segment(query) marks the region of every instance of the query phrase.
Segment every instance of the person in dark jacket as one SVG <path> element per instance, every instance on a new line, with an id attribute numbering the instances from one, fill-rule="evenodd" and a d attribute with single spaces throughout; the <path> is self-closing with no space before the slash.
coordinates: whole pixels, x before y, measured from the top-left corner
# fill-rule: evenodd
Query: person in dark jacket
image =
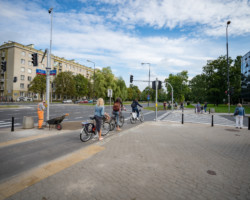
<path id="1" fill-rule="evenodd" d="M 137 107 L 137 106 L 144 107 L 138 103 L 138 99 L 134 99 L 131 105 L 132 109 L 132 112 L 136 112 L 137 114 L 137 120 L 139 120 L 139 111 Z"/>

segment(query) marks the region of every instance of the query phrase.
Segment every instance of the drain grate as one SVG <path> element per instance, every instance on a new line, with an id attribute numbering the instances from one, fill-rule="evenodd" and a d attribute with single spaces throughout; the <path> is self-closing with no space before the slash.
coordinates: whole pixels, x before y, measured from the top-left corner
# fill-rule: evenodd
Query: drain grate
<path id="1" fill-rule="evenodd" d="M 211 175 L 216 175 L 216 172 L 211 170 L 208 170 L 207 173 Z"/>
<path id="2" fill-rule="evenodd" d="M 241 132 L 239 130 L 231 129 L 225 129 L 226 131 L 235 132 Z"/>

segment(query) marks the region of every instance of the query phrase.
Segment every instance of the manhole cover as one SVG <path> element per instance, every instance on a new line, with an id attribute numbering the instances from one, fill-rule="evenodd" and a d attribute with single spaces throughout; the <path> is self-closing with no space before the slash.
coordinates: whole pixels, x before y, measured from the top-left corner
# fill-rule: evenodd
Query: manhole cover
<path id="1" fill-rule="evenodd" d="M 235 132 L 241 132 L 239 130 L 231 129 L 225 129 L 226 131 Z"/>
<path id="2" fill-rule="evenodd" d="M 216 172 L 211 170 L 208 170 L 207 173 L 211 175 L 216 175 Z"/>

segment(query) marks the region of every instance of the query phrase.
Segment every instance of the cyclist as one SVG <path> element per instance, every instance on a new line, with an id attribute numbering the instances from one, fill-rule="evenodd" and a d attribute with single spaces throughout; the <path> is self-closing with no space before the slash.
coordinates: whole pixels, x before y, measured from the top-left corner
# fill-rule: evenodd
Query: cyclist
<path id="1" fill-rule="evenodd" d="M 119 96 L 115 101 L 114 105 L 113 106 L 113 115 L 115 115 L 117 124 L 116 130 L 119 131 L 121 130 L 119 126 L 119 117 L 120 113 L 123 108 L 122 100 Z"/>
<path id="2" fill-rule="evenodd" d="M 144 107 L 138 103 L 138 99 L 134 99 L 131 105 L 132 109 L 132 112 L 136 112 L 137 114 L 137 120 L 139 120 L 139 111 L 137 107 L 137 106 Z"/>

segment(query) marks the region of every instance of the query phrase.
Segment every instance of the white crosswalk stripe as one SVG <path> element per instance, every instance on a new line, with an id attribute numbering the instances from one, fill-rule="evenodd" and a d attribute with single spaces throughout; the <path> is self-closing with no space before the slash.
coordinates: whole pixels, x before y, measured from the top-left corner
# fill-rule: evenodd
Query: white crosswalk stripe
<path id="1" fill-rule="evenodd" d="M 0 128 L 9 127 L 13 126 L 12 125 L 12 122 L 8 122 L 0 121 Z M 18 126 L 22 124 L 19 123 L 14 123 L 14 126 Z"/>
<path id="2" fill-rule="evenodd" d="M 192 112 L 184 112 L 184 123 L 188 122 L 189 123 L 197 123 L 208 124 L 212 124 L 212 115 L 210 114 L 196 114 Z M 181 124 L 182 120 L 182 112 L 174 111 L 169 113 L 166 115 L 165 113 L 163 117 L 161 115 L 161 121 L 165 121 L 180 122 Z M 231 121 L 233 120 L 226 119 L 226 118 L 216 114 L 214 114 L 213 117 L 213 121 L 214 125 L 220 125 L 231 126 L 235 126 L 235 122 Z"/>

